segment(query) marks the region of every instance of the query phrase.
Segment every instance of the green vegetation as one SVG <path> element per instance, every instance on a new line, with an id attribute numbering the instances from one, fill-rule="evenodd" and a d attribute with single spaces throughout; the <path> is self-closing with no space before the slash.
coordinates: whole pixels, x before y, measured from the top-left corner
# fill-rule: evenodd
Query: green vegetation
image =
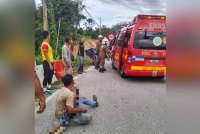
<path id="1" fill-rule="evenodd" d="M 86 67 L 90 65 L 91 65 L 91 61 L 89 57 L 87 56 L 85 56 L 84 59 L 84 66 Z M 73 66 L 78 66 L 78 58 L 77 55 L 73 62 Z"/>
<path id="2" fill-rule="evenodd" d="M 94 20 L 90 18 L 88 18 L 84 15 L 82 13 L 85 7 L 82 2 L 82 0 L 77 1 L 71 0 L 46 0 L 47 6 L 47 13 L 49 25 L 49 29 L 51 36 L 51 41 L 50 43 L 54 51 L 54 58 L 57 59 L 61 59 L 61 52 L 62 46 L 64 43 L 64 38 L 67 36 L 71 37 L 74 41 L 76 46 L 79 40 L 84 37 L 88 39 L 97 39 L 97 38 L 99 34 L 99 27 L 96 26 Z M 35 11 L 35 55 L 36 55 L 35 59 L 37 64 L 41 64 L 41 60 L 40 47 L 42 42 L 42 38 L 41 33 L 43 29 L 43 7 L 41 6 L 36 6 Z M 102 25 L 101 30 L 101 34 L 105 37 L 108 33 L 112 32 L 116 33 L 120 29 L 123 24 L 120 23 L 115 25 L 110 28 L 105 25 Z M 57 56 L 55 53 L 57 41 L 57 33 L 59 24 L 58 23 L 60 18 L 61 18 L 60 33 L 58 45 L 57 50 Z M 80 22 L 84 22 L 84 26 L 80 27 Z M 87 57 L 85 63 L 87 64 L 89 61 Z M 75 60 L 73 65 L 77 65 L 77 61 Z"/>
<path id="3" fill-rule="evenodd" d="M 97 39 L 99 34 L 99 27 L 96 27 L 94 20 L 93 21 L 90 17 L 89 19 L 80 12 L 84 10 L 84 5 L 82 4 L 82 0 L 77 1 L 73 0 L 46 0 L 47 6 L 47 13 L 49 25 L 49 29 L 51 36 L 51 41 L 50 43 L 54 51 L 54 55 L 56 60 L 61 59 L 61 52 L 65 37 L 67 36 L 71 37 L 74 41 L 74 47 L 75 45 L 74 51 L 75 59 L 73 62 L 73 71 L 75 76 L 77 72 L 78 60 L 76 55 L 77 53 L 77 49 L 76 47 L 78 42 L 82 37 L 86 38 L 85 48 L 87 49 L 91 47 L 91 46 L 95 44 L 95 40 L 93 39 Z M 43 7 L 41 6 L 36 6 L 35 11 L 35 59 L 37 64 L 41 64 L 42 62 L 42 58 L 40 52 L 40 47 L 42 43 L 43 40 L 41 34 L 43 30 Z M 111 32 L 116 33 L 120 30 L 121 26 L 126 25 L 126 23 L 120 23 L 115 25 L 110 28 L 105 25 L 102 25 L 101 30 L 101 34 L 104 36 Z M 90 57 L 86 56 L 85 55 L 84 62 L 84 67 L 85 69 L 89 67 L 91 63 Z M 61 18 L 60 33 L 58 45 L 57 50 L 57 55 L 55 55 L 58 34 L 57 33 L 59 24 L 58 23 L 60 18 Z M 59 80 L 55 82 L 54 81 L 53 86 L 58 88 L 62 87 L 62 82 Z M 84 22 L 84 27 L 80 27 L 80 22 Z M 36 104 L 38 104 L 37 99 L 36 100 Z"/>
<path id="4" fill-rule="evenodd" d="M 39 65 L 37 64 L 42 64 L 42 58 L 39 54 L 38 56 L 35 56 L 36 64 Z"/>
<path id="5" fill-rule="evenodd" d="M 85 56 L 84 59 L 84 66 L 86 67 L 90 65 L 91 65 L 91 61 L 89 57 L 87 56 Z"/>

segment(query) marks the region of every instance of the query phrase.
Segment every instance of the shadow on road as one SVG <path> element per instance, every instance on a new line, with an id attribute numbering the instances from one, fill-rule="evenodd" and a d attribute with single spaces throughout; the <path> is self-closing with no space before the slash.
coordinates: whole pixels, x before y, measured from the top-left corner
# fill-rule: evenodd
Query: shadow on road
<path id="1" fill-rule="evenodd" d="M 121 79 L 126 79 L 128 81 L 142 82 L 149 83 L 153 83 L 151 82 L 158 83 L 165 83 L 166 82 L 166 78 L 162 79 L 163 78 L 151 77 L 125 77 L 127 78 L 123 78 Z"/>

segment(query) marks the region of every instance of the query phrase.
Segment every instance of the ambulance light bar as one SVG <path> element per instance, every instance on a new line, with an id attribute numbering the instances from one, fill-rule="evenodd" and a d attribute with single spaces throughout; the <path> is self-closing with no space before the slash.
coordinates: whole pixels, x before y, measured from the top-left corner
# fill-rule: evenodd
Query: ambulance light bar
<path id="1" fill-rule="evenodd" d="M 145 19 L 159 19 L 163 20 L 167 18 L 164 16 L 159 16 L 145 15 L 139 15 L 138 18 Z"/>

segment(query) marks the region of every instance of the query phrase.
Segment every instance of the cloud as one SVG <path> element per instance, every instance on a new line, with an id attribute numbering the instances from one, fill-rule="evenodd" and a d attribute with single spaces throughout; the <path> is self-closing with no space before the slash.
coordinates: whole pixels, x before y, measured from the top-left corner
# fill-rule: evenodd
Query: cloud
<path id="1" fill-rule="evenodd" d="M 140 13 L 153 14 L 166 14 L 166 0 L 99 0 L 104 4 L 108 4 L 112 6 L 113 5 L 119 5 L 126 8 L 130 10 L 134 10 Z"/>
<path id="2" fill-rule="evenodd" d="M 103 18 L 102 19 L 102 24 L 105 25 L 109 26 L 109 27 L 117 23 L 122 22 L 130 22 L 136 15 L 141 14 L 155 14 L 166 15 L 166 0 L 85 0 L 85 4 L 86 8 L 90 13 L 94 19 L 98 22 L 99 22 L 99 17 Z M 83 11 L 84 15 L 88 16 L 86 12 Z"/>
<path id="3" fill-rule="evenodd" d="M 116 19 L 120 19 L 125 18 L 126 19 L 130 19 L 135 17 L 135 15 L 131 14 L 119 14 L 115 16 Z"/>
<path id="4" fill-rule="evenodd" d="M 36 5 L 41 5 L 42 3 L 42 1 L 40 0 L 35 0 Z"/>

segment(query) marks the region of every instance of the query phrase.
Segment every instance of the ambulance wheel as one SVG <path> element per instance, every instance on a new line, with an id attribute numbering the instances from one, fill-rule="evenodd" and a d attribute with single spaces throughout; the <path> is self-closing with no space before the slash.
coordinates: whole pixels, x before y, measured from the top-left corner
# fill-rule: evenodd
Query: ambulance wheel
<path id="1" fill-rule="evenodd" d="M 124 78 L 126 77 L 126 74 L 124 73 L 123 66 L 120 67 L 120 72 L 119 72 L 121 77 Z"/>

